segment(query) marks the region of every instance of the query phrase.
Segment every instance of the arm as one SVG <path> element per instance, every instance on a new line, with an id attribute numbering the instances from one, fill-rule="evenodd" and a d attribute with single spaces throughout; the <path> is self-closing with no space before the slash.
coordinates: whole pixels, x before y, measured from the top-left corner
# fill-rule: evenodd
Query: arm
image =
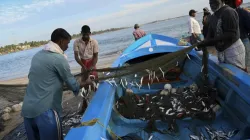
<path id="1" fill-rule="evenodd" d="M 93 58 L 92 65 L 91 69 L 92 69 L 96 66 L 98 59 L 98 55 L 99 49 L 98 42 L 96 41 L 94 42 L 93 51 Z"/>
<path id="2" fill-rule="evenodd" d="M 81 81 L 79 85 L 79 83 L 71 73 L 69 64 L 68 63 L 66 59 L 64 58 L 59 58 L 55 60 L 54 64 L 55 64 L 54 66 L 55 70 L 58 74 L 60 78 L 61 79 L 65 82 L 68 87 L 72 90 L 76 97 L 78 95 L 80 88 L 81 88 L 90 82 L 88 81 Z"/>

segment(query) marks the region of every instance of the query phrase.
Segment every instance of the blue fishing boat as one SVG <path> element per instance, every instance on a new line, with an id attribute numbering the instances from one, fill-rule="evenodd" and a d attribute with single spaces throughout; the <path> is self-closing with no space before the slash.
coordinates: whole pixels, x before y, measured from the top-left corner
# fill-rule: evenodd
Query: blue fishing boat
<path id="1" fill-rule="evenodd" d="M 228 134 L 223 138 L 228 139 L 234 139 L 236 140 L 249 138 L 250 128 L 250 77 L 248 74 L 234 66 L 227 64 L 219 64 L 216 56 L 210 55 L 208 62 L 209 81 L 218 92 L 217 100 L 220 106 L 216 112 L 216 119 L 208 122 L 192 119 L 187 119 L 177 120 L 176 122 L 179 128 L 179 135 L 163 134 L 156 132 L 148 133 L 143 130 L 147 125 L 147 121 L 143 121 L 138 119 L 127 119 L 117 112 L 114 107 L 118 98 L 124 95 L 125 93 L 121 86 L 116 86 L 105 81 L 101 82 L 96 92 L 84 114 L 83 114 L 81 122 L 87 122 L 92 123 L 90 121 L 99 120 L 91 125 L 71 129 L 65 137 L 66 140 L 110 140 L 113 134 L 120 137 L 133 135 L 130 139 L 157 140 L 178 139 L 182 140 L 191 139 L 201 139 L 201 137 L 196 137 L 195 133 L 204 134 L 203 138 L 205 137 L 208 139 L 214 136 L 210 135 L 219 135 L 223 132 Z M 190 45 L 182 46 L 178 45 L 179 40 L 174 38 L 155 34 L 149 34 L 135 42 L 126 49 L 123 52 L 112 65 L 112 67 L 119 67 L 126 63 L 130 63 L 144 61 L 146 55 L 149 59 L 152 56 L 174 52 L 188 47 Z M 189 59 L 179 63 L 183 65 L 183 70 L 180 75 L 178 80 L 171 82 L 167 82 L 173 87 L 186 87 L 195 82 L 199 84 L 201 75 L 202 59 L 202 52 L 193 50 L 189 54 Z M 152 94 L 158 92 L 164 88 L 165 83 L 162 82 L 150 85 L 149 89 L 147 85 L 141 87 L 141 89 L 131 87 L 134 94 Z M 159 129 L 167 128 L 169 125 L 160 121 L 156 121 L 156 127 Z M 207 126 L 214 128 L 214 133 L 206 131 Z M 237 131 L 229 132 L 236 129 Z"/>

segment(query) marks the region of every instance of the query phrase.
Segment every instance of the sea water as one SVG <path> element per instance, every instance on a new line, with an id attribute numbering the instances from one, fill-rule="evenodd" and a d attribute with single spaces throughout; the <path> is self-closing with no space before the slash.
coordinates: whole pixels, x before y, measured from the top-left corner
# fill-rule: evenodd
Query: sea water
<path id="1" fill-rule="evenodd" d="M 0 80 L 4 80 L 23 77 L 28 75 L 32 57 L 40 50 L 43 48 L 41 47 L 23 51 L 9 54 L 0 56 Z M 132 43 L 134 42 L 134 38 L 132 34 L 134 29 L 132 27 L 112 32 L 109 32 L 97 35 L 91 36 L 98 41 L 99 45 L 99 53 L 100 57 L 102 57 L 116 53 L 122 51 Z M 180 38 L 188 32 L 188 16 L 179 17 L 167 20 L 142 25 L 141 28 L 148 34 L 150 33 L 164 35 L 177 38 Z M 73 44 L 74 40 L 72 40 L 69 45 L 68 49 L 65 53 L 67 54 L 69 63 L 72 69 L 79 66 L 74 59 Z M 201 20 L 202 22 L 202 14 L 198 14 L 196 18 L 200 23 L 202 28 Z"/>

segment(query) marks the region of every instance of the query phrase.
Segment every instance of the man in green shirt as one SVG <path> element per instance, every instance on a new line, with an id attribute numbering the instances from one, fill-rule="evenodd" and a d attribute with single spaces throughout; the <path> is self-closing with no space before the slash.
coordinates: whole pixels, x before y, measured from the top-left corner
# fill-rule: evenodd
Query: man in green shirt
<path id="1" fill-rule="evenodd" d="M 91 83 L 90 80 L 78 82 L 71 73 L 69 64 L 68 63 L 66 55 L 64 53 L 67 49 L 71 38 L 70 34 L 66 30 L 59 28 L 54 30 L 51 36 L 51 41 L 43 47 L 44 49 L 35 54 L 31 62 L 31 66 L 28 77 L 29 81 L 23 103 L 22 112 L 22 116 L 24 117 L 24 121 L 25 127 L 27 134 L 29 140 L 54 140 L 63 139 L 61 131 L 61 125 L 60 116 L 62 109 L 61 103 L 62 105 L 63 84 L 66 83 L 68 87 L 72 90 L 76 97 L 77 96 L 81 87 Z"/>

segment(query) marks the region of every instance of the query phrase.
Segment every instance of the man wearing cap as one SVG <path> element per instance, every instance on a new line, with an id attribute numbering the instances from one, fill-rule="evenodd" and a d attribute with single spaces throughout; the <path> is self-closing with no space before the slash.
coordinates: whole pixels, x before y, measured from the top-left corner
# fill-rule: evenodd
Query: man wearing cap
<path id="1" fill-rule="evenodd" d="M 195 18 L 196 14 L 196 11 L 192 9 L 192 10 L 189 11 L 189 17 L 190 15 L 189 22 L 189 32 L 191 35 L 190 39 L 190 43 L 193 44 L 197 43 L 199 41 L 203 40 L 203 36 L 202 35 L 200 26 L 198 22 Z"/>
<path id="2" fill-rule="evenodd" d="M 203 35 L 205 39 L 208 31 L 209 23 L 209 19 L 211 15 L 211 13 L 210 13 L 208 8 L 206 6 L 204 9 L 203 7 L 203 12 L 204 12 L 202 24 L 203 24 Z"/>
<path id="3" fill-rule="evenodd" d="M 250 72 L 250 43 L 248 34 L 250 33 L 250 11 L 244 8 L 240 7 L 240 6 L 243 2 L 243 0 L 225 0 L 226 4 L 233 8 L 237 11 L 239 18 L 239 19 L 240 37 L 245 47 L 246 53 L 245 59 L 246 67 L 249 74 Z"/>
<path id="4" fill-rule="evenodd" d="M 135 39 L 135 41 L 146 35 L 145 31 L 144 31 L 140 29 L 138 24 L 135 24 L 134 27 L 135 31 L 134 29 L 133 35 Z"/>
<path id="5" fill-rule="evenodd" d="M 208 34 L 205 40 L 199 43 L 198 47 L 215 46 L 218 55 L 218 59 L 220 63 L 224 63 L 231 64 L 243 70 L 246 70 L 245 63 L 245 48 L 240 38 L 239 22 L 239 18 L 237 12 L 233 9 L 225 4 L 224 0 L 209 0 L 209 2 L 211 9 L 214 13 L 210 18 Z"/>

